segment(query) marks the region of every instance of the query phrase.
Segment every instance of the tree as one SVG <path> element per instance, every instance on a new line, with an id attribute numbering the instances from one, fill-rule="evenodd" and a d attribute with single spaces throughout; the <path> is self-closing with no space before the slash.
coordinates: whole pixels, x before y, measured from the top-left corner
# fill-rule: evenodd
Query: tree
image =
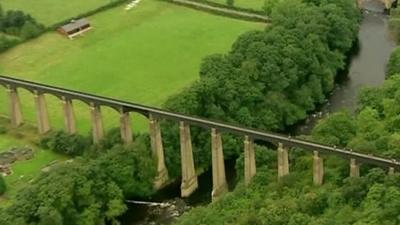
<path id="1" fill-rule="evenodd" d="M 278 2 L 277 0 L 265 0 L 264 3 L 263 9 L 267 16 L 268 14 L 268 16 L 271 15 L 272 12 L 274 8 Z"/>
<path id="2" fill-rule="evenodd" d="M 30 39 L 38 36 L 42 31 L 40 27 L 39 27 L 31 21 L 27 21 L 22 27 L 20 31 L 20 36 L 24 39 Z"/>
<path id="3" fill-rule="evenodd" d="M 83 154 L 85 150 L 88 150 L 90 143 L 89 139 L 88 138 L 78 134 L 69 134 L 64 131 L 59 130 L 61 131 L 54 132 L 49 135 L 50 136 L 44 137 L 41 141 L 41 146 L 47 149 L 53 150 L 53 151 L 67 155 L 74 156 L 79 156 Z"/>
<path id="4" fill-rule="evenodd" d="M 10 10 L 4 12 L 0 4 L 0 52 L 12 47 L 18 43 L 24 40 L 36 37 L 45 30 L 45 27 L 37 22 L 34 18 L 29 15 L 19 10 Z M 6 36 L 2 34 L 7 34 Z"/>
<path id="5" fill-rule="evenodd" d="M 230 7 L 233 7 L 234 5 L 234 0 L 226 0 L 226 4 Z"/>
<path id="6" fill-rule="evenodd" d="M 355 119 L 351 117 L 349 113 L 344 111 L 345 112 L 340 112 L 330 116 L 325 119 L 321 120 L 312 131 L 312 136 L 314 139 L 323 143 L 345 147 L 355 137 L 357 129 Z"/>

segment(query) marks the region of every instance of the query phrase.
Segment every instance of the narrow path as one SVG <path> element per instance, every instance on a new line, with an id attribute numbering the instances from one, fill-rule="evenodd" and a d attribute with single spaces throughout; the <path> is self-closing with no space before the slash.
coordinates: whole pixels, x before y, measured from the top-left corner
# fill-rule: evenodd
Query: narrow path
<path id="1" fill-rule="evenodd" d="M 254 20 L 267 23 L 271 21 L 268 17 L 264 16 L 254 13 L 240 11 L 233 9 L 219 7 L 206 4 L 189 0 L 172 0 L 172 2 L 186 6 L 197 8 L 204 10 L 211 11 L 228 15 L 240 18 L 246 18 L 244 19 Z"/>

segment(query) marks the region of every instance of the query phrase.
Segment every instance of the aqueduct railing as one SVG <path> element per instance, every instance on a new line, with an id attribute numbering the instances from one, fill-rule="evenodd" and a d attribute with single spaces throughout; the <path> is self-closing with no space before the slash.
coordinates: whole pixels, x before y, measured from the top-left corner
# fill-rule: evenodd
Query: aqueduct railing
<path id="1" fill-rule="evenodd" d="M 10 102 L 10 118 L 13 126 L 18 126 L 24 123 L 18 89 L 25 89 L 33 93 L 37 111 L 37 122 L 39 134 L 44 134 L 50 130 L 49 117 L 45 98 L 45 94 L 53 95 L 59 98 L 63 103 L 65 128 L 68 133 L 77 133 L 72 100 L 78 100 L 84 102 L 90 107 L 93 137 L 95 143 L 101 140 L 104 135 L 101 107 L 108 106 L 119 112 L 120 120 L 121 136 L 125 143 L 132 143 L 132 137 L 130 112 L 137 112 L 149 118 L 150 133 L 152 150 L 157 157 L 158 175 L 155 186 L 162 186 L 168 179 L 168 173 L 165 165 L 163 145 L 159 119 L 166 119 L 175 121 L 180 123 L 180 133 L 182 176 L 181 195 L 186 198 L 197 189 L 198 185 L 193 156 L 190 131 L 190 125 L 198 126 L 211 130 L 211 135 L 213 187 L 212 198 L 216 199 L 227 191 L 221 132 L 232 133 L 243 137 L 245 157 L 245 181 L 247 185 L 256 172 L 254 145 L 254 140 L 262 140 L 278 145 L 278 174 L 279 178 L 289 173 L 288 147 L 297 147 L 312 152 L 314 156 L 313 171 L 313 183 L 320 186 L 323 182 L 324 171 L 323 160 L 320 154 L 333 154 L 350 160 L 350 176 L 356 177 L 360 175 L 360 164 L 364 163 L 379 166 L 388 169 L 390 174 L 400 169 L 400 162 L 393 160 L 355 152 L 348 149 L 344 149 L 272 133 L 228 124 L 207 119 L 180 114 L 129 102 L 56 87 L 18 79 L 4 76 L 0 76 L 0 84 L 7 89 Z"/>

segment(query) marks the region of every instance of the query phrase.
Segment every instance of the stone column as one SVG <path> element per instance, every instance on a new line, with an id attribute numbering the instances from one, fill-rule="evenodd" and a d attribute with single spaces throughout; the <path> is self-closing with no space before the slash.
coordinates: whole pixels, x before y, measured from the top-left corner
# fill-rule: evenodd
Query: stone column
<path id="1" fill-rule="evenodd" d="M 91 115 L 93 141 L 95 144 L 99 143 L 100 140 L 104 138 L 104 133 L 103 122 L 101 113 L 101 109 L 99 105 L 92 103 L 90 107 Z"/>
<path id="2" fill-rule="evenodd" d="M 389 0 L 383 0 L 386 10 L 390 10 L 393 2 L 395 1 Z"/>
<path id="3" fill-rule="evenodd" d="M 133 139 L 131 124 L 130 112 L 125 112 L 122 110 L 121 109 L 120 116 L 120 125 L 121 137 L 125 144 L 129 144 L 132 143 Z"/>
<path id="4" fill-rule="evenodd" d="M 359 177 L 360 175 L 360 167 L 356 160 L 354 159 L 350 159 L 350 177 Z"/>
<path id="5" fill-rule="evenodd" d="M 38 129 L 40 134 L 44 134 L 50 131 L 50 125 L 46 102 L 44 94 L 37 91 L 35 91 L 34 96 L 37 112 L 37 123 Z"/>
<path id="6" fill-rule="evenodd" d="M 181 192 L 181 196 L 186 197 L 190 196 L 198 187 L 198 182 L 196 173 L 195 168 L 192 147 L 190 130 L 190 126 L 184 122 L 180 122 L 180 135 L 181 157 L 182 177 Z"/>
<path id="7" fill-rule="evenodd" d="M 76 127 L 76 123 L 75 114 L 73 108 L 72 100 L 64 98 L 62 101 L 63 101 L 64 117 L 64 122 L 67 133 L 71 134 L 75 134 L 77 131 Z"/>
<path id="8" fill-rule="evenodd" d="M 278 179 L 279 179 L 284 176 L 289 174 L 289 165 L 288 152 L 287 148 L 284 147 L 282 143 L 279 143 L 278 148 L 278 153 L 277 151 L 278 159 Z"/>
<path id="9" fill-rule="evenodd" d="M 394 175 L 395 173 L 395 168 L 391 167 L 390 166 L 388 173 L 388 175 Z"/>
<path id="10" fill-rule="evenodd" d="M 16 127 L 20 126 L 23 122 L 23 118 L 22 113 L 20 100 L 17 89 L 12 87 L 8 87 L 7 89 L 9 97 L 10 103 L 10 112 L 11 124 L 15 127 Z"/>
<path id="11" fill-rule="evenodd" d="M 318 151 L 314 151 L 313 164 L 313 181 L 315 185 L 322 185 L 323 183 L 324 171 L 323 160 L 320 156 Z"/>
<path id="12" fill-rule="evenodd" d="M 256 164 L 254 147 L 254 143 L 252 139 L 248 136 L 245 136 L 244 145 L 244 151 L 245 149 L 244 157 L 244 161 L 245 183 L 246 185 L 250 184 L 251 180 L 256 174 Z"/>
<path id="13" fill-rule="evenodd" d="M 363 7 L 363 1 L 365 0 L 356 0 L 357 7 L 360 9 L 364 8 Z"/>
<path id="14" fill-rule="evenodd" d="M 228 191 L 228 189 L 225 172 L 225 168 L 223 151 L 222 138 L 220 132 L 214 128 L 212 128 L 211 140 L 212 154 L 212 164 L 213 180 L 212 201 L 216 200 L 220 197 L 226 192 Z"/>
<path id="15" fill-rule="evenodd" d="M 156 156 L 157 160 L 157 168 L 158 174 L 155 181 L 155 187 L 156 189 L 160 189 L 168 180 L 168 171 L 165 164 L 164 151 L 163 147 L 162 138 L 159 122 L 155 117 L 151 115 L 149 116 L 150 124 L 150 131 L 151 145 L 153 153 Z"/>

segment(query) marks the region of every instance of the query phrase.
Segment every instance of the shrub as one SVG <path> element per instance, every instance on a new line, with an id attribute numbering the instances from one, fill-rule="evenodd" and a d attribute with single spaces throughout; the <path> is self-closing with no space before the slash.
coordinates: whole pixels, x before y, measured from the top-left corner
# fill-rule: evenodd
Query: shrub
<path id="1" fill-rule="evenodd" d="M 58 131 L 54 133 L 52 133 L 46 137 L 41 140 L 41 145 L 43 148 L 50 149 L 56 152 L 72 156 L 78 156 L 83 154 L 84 150 L 89 148 L 90 144 L 90 142 L 87 137 L 77 134 L 67 134 L 66 132 L 62 131 Z"/>
<path id="2" fill-rule="evenodd" d="M 227 0 L 226 2 L 228 6 L 233 7 L 234 5 L 234 0 Z"/>
<path id="3" fill-rule="evenodd" d="M 387 68 L 386 75 L 389 77 L 395 74 L 400 73 L 400 48 L 396 48 L 391 55 L 389 61 L 387 65 Z M 400 19 L 398 19 L 398 26 L 400 32 Z"/>
<path id="4" fill-rule="evenodd" d="M 4 176 L 0 175 L 0 196 L 4 194 L 7 188 L 3 177 Z"/>

